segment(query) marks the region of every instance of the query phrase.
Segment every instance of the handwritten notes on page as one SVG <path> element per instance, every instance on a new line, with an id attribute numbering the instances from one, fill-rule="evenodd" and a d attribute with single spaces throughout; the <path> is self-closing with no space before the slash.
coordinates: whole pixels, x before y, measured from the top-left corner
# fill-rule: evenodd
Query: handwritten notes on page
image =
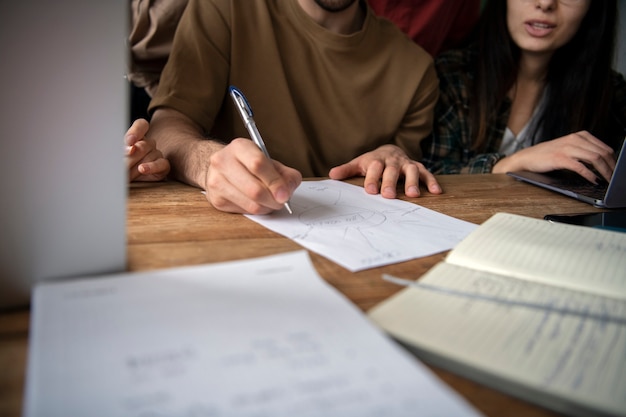
<path id="1" fill-rule="evenodd" d="M 408 287 L 373 308 L 368 314 L 373 321 L 392 335 L 420 352 L 421 357 L 465 376 L 568 414 L 580 416 L 597 415 L 626 416 L 626 234 L 544 221 L 510 214 L 498 213 L 480 226 L 450 252 L 446 258 L 416 282 L 393 277 L 385 278 Z"/>
<path id="2" fill-rule="evenodd" d="M 509 276 L 617 298 L 626 299 L 626 234 L 607 230 L 556 223 L 512 214 L 498 213 L 491 218 L 462 242 L 446 258 L 446 262 Z"/>
<path id="3" fill-rule="evenodd" d="M 451 217 L 405 201 L 386 199 L 378 195 L 369 195 L 360 187 L 334 180 L 304 181 L 292 196 L 290 203 L 293 214 L 282 211 L 265 216 L 248 215 L 249 218 L 352 271 L 356 271 L 404 261 L 449 250 L 475 229 L 476 225 Z"/>
<path id="4" fill-rule="evenodd" d="M 425 367 L 369 323 L 361 312 L 317 275 L 305 251 L 237 262 L 105 277 L 38 286 L 34 294 L 31 321 L 31 336 L 24 417 L 47 416 L 133 417 L 150 416 L 201 417 L 244 416 L 266 417 L 360 416 L 475 416 L 476 412 L 443 384 Z"/>
<path id="5" fill-rule="evenodd" d="M 497 275 L 441 262 L 418 282 L 424 286 L 410 287 L 372 309 L 369 314 L 373 321 L 400 340 L 415 347 L 424 358 L 452 371 L 567 414 L 583 416 L 596 415 L 626 416 L 626 301 Z M 528 302 L 531 306 L 521 306 L 519 302 Z M 550 308 L 536 308 L 543 304 Z M 574 310 L 584 314 L 571 314 Z"/>

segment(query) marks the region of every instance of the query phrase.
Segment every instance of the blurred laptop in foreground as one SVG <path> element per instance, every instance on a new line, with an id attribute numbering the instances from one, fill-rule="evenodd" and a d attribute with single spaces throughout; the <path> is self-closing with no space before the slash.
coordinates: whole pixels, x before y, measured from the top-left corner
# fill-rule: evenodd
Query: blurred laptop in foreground
<path id="1" fill-rule="evenodd" d="M 47 1 L 43 0 L 24 0 L 17 2 L 0 2 L 0 55 L 2 59 L 2 75 L 0 79 L 0 115 L 2 160 L 0 170 L 0 309 L 28 305 L 33 284 L 40 281 L 121 271 L 126 265 L 125 206 L 127 187 L 122 138 L 128 126 L 128 85 L 124 78 L 126 68 L 127 2 L 120 0 L 89 2 L 74 0 Z"/>

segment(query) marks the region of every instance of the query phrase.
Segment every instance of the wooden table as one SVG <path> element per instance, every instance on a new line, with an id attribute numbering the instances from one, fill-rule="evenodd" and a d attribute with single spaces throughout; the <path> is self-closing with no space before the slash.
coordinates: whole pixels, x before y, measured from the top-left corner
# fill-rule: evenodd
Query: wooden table
<path id="1" fill-rule="evenodd" d="M 298 244 L 271 231 L 240 215 L 222 213 L 212 208 L 198 189 L 174 182 L 132 184 L 129 189 L 127 233 L 128 243 L 128 271 L 138 271 L 232 260 L 269 255 L 302 249 Z M 550 213 L 569 213 L 602 211 L 582 202 L 518 182 L 506 175 L 477 175 L 439 176 L 439 180 L 445 191 L 443 195 L 435 196 L 426 194 L 417 199 L 401 198 L 460 219 L 480 224 L 497 212 L 507 212 L 538 218 Z M 320 275 L 365 311 L 400 290 L 400 287 L 382 280 L 380 275 L 385 272 L 409 279 L 416 279 L 443 258 L 445 253 L 383 267 L 353 273 L 312 252 L 311 258 Z M 21 414 L 28 346 L 29 309 L 0 312 L 0 417 L 17 417 Z M 437 368 L 431 367 L 438 376 L 488 416 L 556 416 L 553 413 Z M 353 179 L 352 183 L 362 186 L 362 179 Z"/>

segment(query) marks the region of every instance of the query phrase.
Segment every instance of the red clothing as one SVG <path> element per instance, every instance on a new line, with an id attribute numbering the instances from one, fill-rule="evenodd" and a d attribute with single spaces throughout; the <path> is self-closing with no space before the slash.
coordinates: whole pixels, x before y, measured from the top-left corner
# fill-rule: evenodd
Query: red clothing
<path id="1" fill-rule="evenodd" d="M 471 32 L 478 20 L 480 13 L 480 0 L 367 0 L 375 13 L 390 20 L 394 23 L 414 41 L 434 56 L 444 50 L 458 46 Z"/>

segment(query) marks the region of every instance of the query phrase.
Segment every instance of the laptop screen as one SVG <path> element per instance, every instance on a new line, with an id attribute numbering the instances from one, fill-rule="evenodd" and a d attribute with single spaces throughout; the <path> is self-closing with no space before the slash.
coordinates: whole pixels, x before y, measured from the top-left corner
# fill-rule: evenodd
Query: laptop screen
<path id="1" fill-rule="evenodd" d="M 123 154 L 123 136 L 128 124 L 128 86 L 124 78 L 126 69 L 127 1 L 109 0 L 97 2 L 61 0 L 21 0 L 17 2 L 0 2 L 0 55 L 2 59 L 2 74 L 0 78 L 0 115 L 2 160 L 0 167 L 0 309 L 28 304 L 32 285 L 38 281 L 124 270 L 126 257 L 125 222 L 126 173 Z"/>

